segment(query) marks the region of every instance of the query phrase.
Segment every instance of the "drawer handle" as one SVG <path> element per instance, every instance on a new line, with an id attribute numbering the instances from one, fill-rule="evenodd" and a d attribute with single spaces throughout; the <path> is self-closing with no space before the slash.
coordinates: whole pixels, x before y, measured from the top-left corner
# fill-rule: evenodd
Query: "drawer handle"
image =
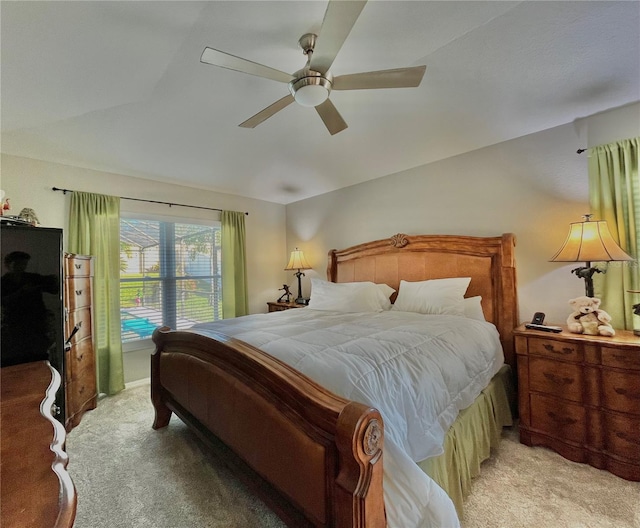
<path id="1" fill-rule="evenodd" d="M 578 422 L 576 421 L 578 420 L 571 418 L 559 416 L 554 412 L 549 410 L 546 414 L 556 422 L 563 425 L 572 425 Z"/>
<path id="2" fill-rule="evenodd" d="M 616 432 L 616 436 L 621 439 L 633 444 L 640 445 L 640 436 L 632 436 L 627 434 L 623 432 Z"/>
<path id="3" fill-rule="evenodd" d="M 81 322 L 77 324 L 76 324 L 73 329 L 71 333 L 65 342 L 65 350 L 67 350 L 71 348 L 70 343 L 72 339 L 79 330 L 80 330 Z"/>
<path id="4" fill-rule="evenodd" d="M 80 361 L 82 361 L 84 354 L 83 352 L 82 355 L 81 353 L 78 357 L 77 355 L 77 360 Z"/>
<path id="5" fill-rule="evenodd" d="M 546 372 L 544 372 L 544 376 L 551 381 L 556 384 L 561 385 L 568 385 L 572 384 L 575 380 L 576 379 L 565 377 L 563 378 L 552 373 Z"/>
<path id="6" fill-rule="evenodd" d="M 78 393 L 81 394 L 84 392 L 85 388 L 83 385 L 79 390 Z"/>
<path id="7" fill-rule="evenodd" d="M 81 296 L 83 291 L 84 290 L 75 290 L 75 292 L 77 296 Z"/>
<path id="8" fill-rule="evenodd" d="M 546 344 L 542 346 L 546 349 L 546 350 L 554 353 L 567 355 L 573 353 L 573 349 L 568 347 L 564 347 L 560 350 L 556 350 L 554 346 L 551 344 Z"/>
<path id="9" fill-rule="evenodd" d="M 80 269 L 82 268 L 82 264 L 80 264 L 76 263 L 75 266 L 75 268 L 79 270 Z"/>
<path id="10" fill-rule="evenodd" d="M 633 394 L 623 388 L 614 388 L 614 391 L 619 394 L 627 397 L 640 400 L 640 393 L 638 394 Z"/>

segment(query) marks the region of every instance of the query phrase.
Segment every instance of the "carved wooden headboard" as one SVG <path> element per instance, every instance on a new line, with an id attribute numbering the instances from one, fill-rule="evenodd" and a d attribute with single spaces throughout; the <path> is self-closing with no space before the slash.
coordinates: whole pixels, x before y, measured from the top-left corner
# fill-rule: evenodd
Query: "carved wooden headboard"
<path id="1" fill-rule="evenodd" d="M 496 326 L 500 334 L 505 356 L 505 361 L 515 369 L 515 356 L 513 346 L 513 330 L 519 323 L 514 250 L 515 238 L 513 234 L 507 233 L 497 237 L 481 237 L 450 235 L 412 235 L 396 234 L 390 238 L 361 244 L 343 250 L 330 250 L 327 273 L 328 281 L 337 282 L 370 281 L 387 284 L 398 291 L 400 280 L 412 281 L 454 277 L 472 277 L 465 297 L 481 296 L 485 318 Z"/>

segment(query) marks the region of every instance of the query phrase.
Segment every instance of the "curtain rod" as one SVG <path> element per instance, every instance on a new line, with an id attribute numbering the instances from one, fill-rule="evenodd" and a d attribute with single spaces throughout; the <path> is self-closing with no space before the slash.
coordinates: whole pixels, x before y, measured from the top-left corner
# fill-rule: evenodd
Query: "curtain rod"
<path id="1" fill-rule="evenodd" d="M 575 152 L 578 154 L 580 154 L 586 151 L 588 149 L 579 149 Z"/>
<path id="2" fill-rule="evenodd" d="M 119 198 L 122 199 L 134 201 L 138 201 L 152 203 L 167 205 L 170 207 L 172 206 L 176 206 L 192 208 L 223 212 L 223 210 L 218 208 L 212 208 L 208 207 L 191 205 L 175 203 L 159 201 L 144 199 L 125 197 L 120 196 Z M 75 192 L 73 190 L 54 187 L 52 187 L 52 191 L 58 191 L 63 192 L 63 194 Z M 249 214 L 248 212 L 244 212 L 245 216 Z"/>

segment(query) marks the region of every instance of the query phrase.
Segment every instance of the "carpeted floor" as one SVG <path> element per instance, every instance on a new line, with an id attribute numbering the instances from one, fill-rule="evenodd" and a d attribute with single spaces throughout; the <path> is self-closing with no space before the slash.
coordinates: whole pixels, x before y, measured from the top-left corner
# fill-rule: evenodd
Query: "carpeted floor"
<path id="1" fill-rule="evenodd" d="M 465 503 L 464 528 L 640 528 L 640 483 L 627 481 L 608 472 L 597 469 L 585 464 L 573 463 L 547 448 L 525 446 L 519 442 L 517 430 L 505 430 L 502 441 L 496 454 L 482 464 L 482 474 L 474 481 L 472 492 Z"/>
<path id="2" fill-rule="evenodd" d="M 175 416 L 167 428 L 157 431 L 152 430 L 153 412 L 147 384 L 99 401 L 98 409 L 85 414 L 81 423 L 68 435 L 67 449 L 70 459 L 68 468 L 78 492 L 77 528 L 279 528 L 283 526 L 279 519 L 239 483 L 228 470 L 205 453 L 199 442 Z M 586 465 L 573 463 L 546 449 L 525 447 L 518 442 L 517 431 L 507 431 L 499 449 L 483 466 L 483 473 L 475 482 L 471 496 L 467 500 L 463 528 L 518 528 L 522 527 L 577 528 L 640 528 L 640 483 L 632 483 Z"/>

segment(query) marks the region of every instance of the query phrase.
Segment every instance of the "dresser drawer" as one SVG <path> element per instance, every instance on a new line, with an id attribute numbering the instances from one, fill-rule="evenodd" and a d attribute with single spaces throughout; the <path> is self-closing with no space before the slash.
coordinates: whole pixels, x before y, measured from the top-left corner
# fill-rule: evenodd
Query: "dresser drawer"
<path id="1" fill-rule="evenodd" d="M 602 375 L 602 382 L 603 404 L 605 408 L 621 412 L 629 413 L 640 416 L 640 372 L 621 372 L 610 370 L 603 370 Z M 640 429 L 637 434 L 640 436 Z"/>
<path id="2" fill-rule="evenodd" d="M 90 339 L 85 339 L 77 343 L 74 343 L 67 352 L 66 357 L 66 367 L 67 379 L 70 380 L 79 376 L 77 375 L 84 370 L 86 364 L 91 364 L 93 369 L 95 364 L 94 359 L 93 341 Z"/>
<path id="3" fill-rule="evenodd" d="M 67 254 L 64 259 L 64 269 L 65 277 L 91 276 L 91 258 L 89 257 L 79 256 Z"/>
<path id="4" fill-rule="evenodd" d="M 66 305 L 69 311 L 74 311 L 79 308 L 91 306 L 91 277 L 78 277 L 76 278 L 67 278 L 65 281 L 65 297 Z"/>
<path id="5" fill-rule="evenodd" d="M 72 380 L 67 386 L 67 396 L 71 408 L 77 411 L 81 410 L 89 400 L 93 399 L 97 394 L 95 381 L 95 377 L 87 376 L 83 379 Z"/>
<path id="6" fill-rule="evenodd" d="M 93 359 L 93 355 L 86 352 L 83 355 L 83 359 L 79 361 L 76 360 L 76 363 L 71 371 L 71 381 L 77 381 L 87 379 L 95 379 L 95 363 Z"/>
<path id="7" fill-rule="evenodd" d="M 79 329 L 71 341 L 73 343 L 77 343 L 89 336 L 91 336 L 92 331 L 91 320 L 91 307 L 86 307 L 69 313 L 67 318 L 65 339 L 68 339 L 75 326 L 78 325 Z"/>
<path id="8" fill-rule="evenodd" d="M 580 365 L 555 361 L 539 357 L 529 356 L 529 386 L 531 391 L 539 392 L 576 402 L 582 402 L 583 398 L 583 371 Z"/>
<path id="9" fill-rule="evenodd" d="M 602 347 L 602 364 L 606 366 L 624 369 L 640 371 L 640 349 L 627 349 Z M 638 382 L 640 385 L 640 372 L 638 372 Z"/>
<path id="10" fill-rule="evenodd" d="M 610 413 L 605 416 L 606 429 L 605 434 L 607 450 L 619 456 L 627 458 L 637 463 L 640 463 L 640 417 L 632 417 L 619 415 Z"/>
<path id="11" fill-rule="evenodd" d="M 562 359 L 568 361 L 581 362 L 583 359 L 583 351 L 581 346 L 577 343 L 541 338 L 530 338 L 528 341 L 528 353 L 538 355 L 549 357 L 555 359 Z"/>
<path id="12" fill-rule="evenodd" d="M 551 436 L 562 439 L 568 439 L 582 445 L 585 441 L 586 436 L 585 417 L 586 411 L 582 406 L 565 401 L 547 397 L 535 394 L 531 394 L 531 427 Z"/>

